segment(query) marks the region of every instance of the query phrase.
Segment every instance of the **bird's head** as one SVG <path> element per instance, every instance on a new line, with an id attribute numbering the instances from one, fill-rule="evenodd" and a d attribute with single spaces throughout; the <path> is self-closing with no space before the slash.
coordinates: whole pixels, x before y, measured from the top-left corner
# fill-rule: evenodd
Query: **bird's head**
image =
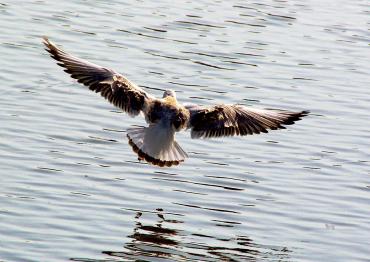
<path id="1" fill-rule="evenodd" d="M 165 90 L 163 94 L 163 98 L 165 98 L 169 96 L 175 98 L 176 100 L 176 95 L 174 90 L 168 89 L 169 90 Z"/>

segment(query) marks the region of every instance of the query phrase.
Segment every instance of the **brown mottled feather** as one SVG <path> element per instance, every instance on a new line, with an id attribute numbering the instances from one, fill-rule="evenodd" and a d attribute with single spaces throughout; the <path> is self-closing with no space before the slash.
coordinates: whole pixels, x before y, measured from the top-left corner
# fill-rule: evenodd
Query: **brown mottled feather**
<path id="1" fill-rule="evenodd" d="M 46 50 L 50 53 L 51 57 L 58 61 L 57 64 L 65 69 L 64 71 L 71 75 L 72 78 L 77 79 L 78 82 L 88 86 L 90 90 L 100 94 L 114 105 L 120 108 L 131 115 L 134 116 L 138 115 L 143 109 L 148 100 L 152 98 L 147 93 L 120 74 L 112 70 L 89 62 L 71 55 L 59 48 L 45 37 L 44 37 L 43 42 L 46 47 Z"/>
<path id="2" fill-rule="evenodd" d="M 309 113 L 308 111 L 294 112 L 270 109 L 258 109 L 247 107 L 240 105 L 215 105 L 217 106 L 203 108 L 201 107 L 188 107 L 191 115 L 188 127 L 191 128 L 191 138 L 205 138 L 240 135 L 241 136 L 263 133 L 267 133 L 269 130 L 284 129 L 284 125 L 289 125 L 301 119 L 301 118 Z"/>

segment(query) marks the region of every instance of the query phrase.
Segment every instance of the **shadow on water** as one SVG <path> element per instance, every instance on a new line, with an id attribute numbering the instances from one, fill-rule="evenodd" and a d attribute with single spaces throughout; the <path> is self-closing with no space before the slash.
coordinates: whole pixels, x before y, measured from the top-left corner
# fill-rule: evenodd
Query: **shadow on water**
<path id="1" fill-rule="evenodd" d="M 291 250 L 285 247 L 257 244 L 247 236 L 243 235 L 239 235 L 229 238 L 218 238 L 213 236 L 196 233 L 189 233 L 184 229 L 178 229 L 179 225 L 183 228 L 185 222 L 177 218 L 174 220 L 166 217 L 174 214 L 165 213 L 160 207 L 153 212 L 143 211 L 136 211 L 133 232 L 127 236 L 128 242 L 123 244 L 122 250 L 105 250 L 100 253 L 108 257 L 102 259 L 82 258 L 71 258 L 72 261 L 87 262 L 114 261 L 265 261 L 290 261 L 290 256 Z M 156 217 L 155 221 L 143 222 L 148 220 L 147 216 Z M 230 223 L 228 226 L 232 227 L 238 224 Z M 177 216 L 182 217 L 182 215 L 177 214 Z M 220 245 L 216 244 L 220 241 Z"/>

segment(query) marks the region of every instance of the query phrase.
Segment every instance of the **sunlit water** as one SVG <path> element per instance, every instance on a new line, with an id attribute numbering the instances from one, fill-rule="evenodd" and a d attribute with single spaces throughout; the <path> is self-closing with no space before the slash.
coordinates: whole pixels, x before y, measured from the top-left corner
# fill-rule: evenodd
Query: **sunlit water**
<path id="1" fill-rule="evenodd" d="M 370 90 L 370 54 L 369 50 L 370 6 L 368 1 L 190 1 L 185 2 L 131 1 L 4 1 L 0 2 L 0 78 L 1 82 L 0 111 L 0 261 L 125 261 L 129 260 L 160 261 L 370 261 Z M 132 125 L 145 123 L 142 118 L 130 118 L 67 76 L 44 51 L 40 40 L 44 34 L 70 52 L 101 65 L 116 69 L 154 95 L 161 96 L 163 89 L 176 89 L 180 101 L 203 104 L 232 103 L 297 110 L 311 110 L 312 114 L 288 129 L 257 136 L 209 140 L 191 140 L 188 133 L 179 134 L 178 141 L 191 157 L 183 164 L 174 168 L 157 168 L 140 162 L 127 144 L 125 130 Z"/>

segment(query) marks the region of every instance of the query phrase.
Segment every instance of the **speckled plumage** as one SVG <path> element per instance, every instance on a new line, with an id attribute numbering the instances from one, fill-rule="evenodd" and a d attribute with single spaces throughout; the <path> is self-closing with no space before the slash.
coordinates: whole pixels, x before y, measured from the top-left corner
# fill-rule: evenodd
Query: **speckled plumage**
<path id="1" fill-rule="evenodd" d="M 165 119 L 171 123 L 177 131 L 186 128 L 190 117 L 190 113 L 185 107 L 181 105 L 172 97 L 166 97 L 166 98 L 159 100 L 153 102 L 148 108 L 146 115 L 146 121 L 149 123 L 156 123 L 164 119 Z"/>
<path id="2" fill-rule="evenodd" d="M 194 105 L 182 105 L 177 101 L 175 91 L 166 89 L 162 98 L 155 98 L 114 70 L 99 66 L 69 54 L 59 48 L 44 36 L 43 42 L 51 56 L 65 69 L 64 71 L 93 91 L 100 94 L 115 106 L 132 116 L 136 116 L 143 113 L 149 126 L 140 128 L 131 128 L 127 130 L 129 144 L 140 160 L 144 160 L 154 165 L 167 166 L 177 165 L 185 160 L 188 156 L 175 140 L 175 133 L 185 129 L 191 129 L 191 138 L 208 138 L 225 136 L 246 135 L 265 133 L 269 130 L 284 129 L 284 125 L 290 125 L 307 115 L 309 111 L 294 112 L 276 109 L 258 109 L 241 105 L 227 105 L 223 104 L 205 107 Z"/>

